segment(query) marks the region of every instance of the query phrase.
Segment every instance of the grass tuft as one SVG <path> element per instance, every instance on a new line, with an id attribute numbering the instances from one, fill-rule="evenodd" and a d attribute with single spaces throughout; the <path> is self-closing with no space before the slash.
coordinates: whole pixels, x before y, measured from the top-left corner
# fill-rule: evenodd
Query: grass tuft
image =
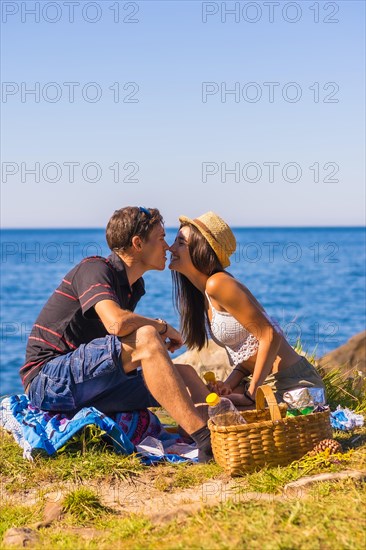
<path id="1" fill-rule="evenodd" d="M 80 453 L 84 454 L 88 450 L 94 450 L 98 449 L 103 450 L 113 447 L 111 444 L 106 442 L 103 438 L 106 434 L 106 432 L 96 425 L 88 425 L 78 432 L 67 441 L 63 447 L 58 450 L 58 454 L 67 451 L 70 453 Z"/>
<path id="2" fill-rule="evenodd" d="M 335 410 L 338 404 L 345 408 L 346 407 L 359 413 L 366 413 L 366 378 L 358 374 L 353 378 L 345 378 L 345 376 L 340 369 L 327 370 L 318 366 L 318 369 L 323 379 L 326 389 L 327 402 L 330 406 L 331 410 Z"/>
<path id="3" fill-rule="evenodd" d="M 94 520 L 100 517 L 100 515 L 110 512 L 110 510 L 102 504 L 98 495 L 91 489 L 84 487 L 80 487 L 68 493 L 63 500 L 63 511 L 70 514 L 77 522 L 83 524 Z"/>
<path id="4" fill-rule="evenodd" d="M 359 413 L 366 413 L 366 377 L 362 372 L 352 369 L 352 376 L 348 376 L 339 368 L 326 369 L 316 364 L 316 348 L 310 353 L 304 350 L 300 340 L 298 339 L 294 348 L 296 352 L 305 356 L 318 370 L 323 380 L 326 390 L 326 398 L 331 410 L 335 410 L 339 404 L 344 408 L 349 408 Z"/>

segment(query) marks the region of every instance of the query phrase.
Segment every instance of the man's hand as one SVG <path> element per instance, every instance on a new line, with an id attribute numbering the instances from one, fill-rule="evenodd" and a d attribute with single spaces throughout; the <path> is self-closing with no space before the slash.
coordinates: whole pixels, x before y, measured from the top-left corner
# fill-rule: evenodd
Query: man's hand
<path id="1" fill-rule="evenodd" d="M 166 346 L 168 350 L 172 353 L 182 347 L 184 343 L 180 333 L 172 326 L 168 324 L 167 323 L 167 328 L 166 332 L 162 335 L 161 336 L 164 341 Z"/>

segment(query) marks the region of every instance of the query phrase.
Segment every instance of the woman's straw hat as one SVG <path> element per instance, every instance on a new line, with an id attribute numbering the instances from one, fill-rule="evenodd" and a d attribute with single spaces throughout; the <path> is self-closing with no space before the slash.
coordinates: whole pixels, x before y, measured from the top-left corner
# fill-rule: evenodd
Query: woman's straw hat
<path id="1" fill-rule="evenodd" d="M 191 224 L 198 229 L 208 242 L 216 254 L 224 269 L 231 264 L 229 258 L 236 249 L 236 240 L 230 228 L 223 219 L 213 212 L 210 211 L 196 218 L 192 219 L 185 216 L 180 216 L 178 220 L 182 223 L 187 223 Z"/>

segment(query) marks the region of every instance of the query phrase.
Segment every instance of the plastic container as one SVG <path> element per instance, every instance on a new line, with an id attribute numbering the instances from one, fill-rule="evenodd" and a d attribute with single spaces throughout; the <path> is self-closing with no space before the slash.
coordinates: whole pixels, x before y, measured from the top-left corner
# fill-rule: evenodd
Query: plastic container
<path id="1" fill-rule="evenodd" d="M 206 398 L 206 403 L 209 405 L 208 409 L 208 413 L 209 417 L 214 424 L 218 426 L 229 426 L 246 424 L 246 421 L 230 400 L 224 397 L 221 397 L 215 393 L 210 393 Z"/>

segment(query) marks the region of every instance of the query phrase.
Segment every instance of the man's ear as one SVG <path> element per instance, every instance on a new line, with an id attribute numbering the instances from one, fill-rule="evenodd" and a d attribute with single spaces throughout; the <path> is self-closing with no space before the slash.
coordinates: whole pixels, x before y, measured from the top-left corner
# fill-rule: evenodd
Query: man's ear
<path id="1" fill-rule="evenodd" d="M 140 236 L 137 235 L 132 238 L 132 246 L 135 250 L 140 251 L 141 251 L 143 242 Z"/>

